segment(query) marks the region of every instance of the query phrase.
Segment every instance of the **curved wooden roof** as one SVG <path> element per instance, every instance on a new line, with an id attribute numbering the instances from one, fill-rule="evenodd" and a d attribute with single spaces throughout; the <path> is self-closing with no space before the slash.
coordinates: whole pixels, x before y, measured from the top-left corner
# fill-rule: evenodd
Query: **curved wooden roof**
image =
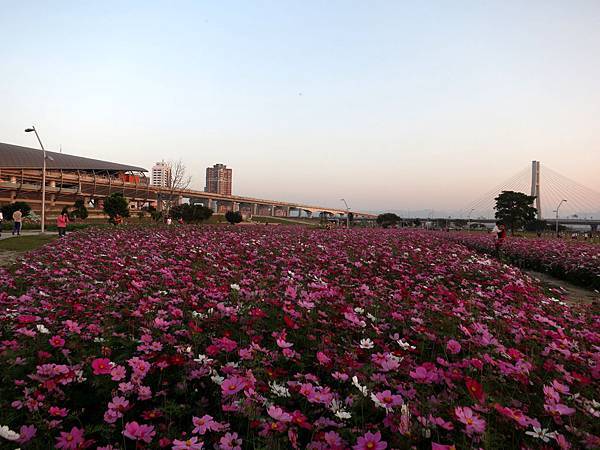
<path id="1" fill-rule="evenodd" d="M 47 169 L 78 170 L 111 171 L 125 171 L 148 172 L 144 168 L 105 161 L 71 155 L 49 151 L 46 151 L 46 163 Z M 43 153 L 41 150 L 25 147 L 4 143 L 0 143 L 0 169 L 4 168 L 19 169 L 41 169 L 43 164 Z"/>

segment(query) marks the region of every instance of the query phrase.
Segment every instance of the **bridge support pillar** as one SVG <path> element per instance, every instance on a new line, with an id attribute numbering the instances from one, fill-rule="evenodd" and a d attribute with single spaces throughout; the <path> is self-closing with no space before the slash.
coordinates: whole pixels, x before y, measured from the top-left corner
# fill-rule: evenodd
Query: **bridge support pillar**
<path id="1" fill-rule="evenodd" d="M 252 215 L 258 215 L 258 203 L 257 205 L 256 203 L 252 205 Z"/>
<path id="2" fill-rule="evenodd" d="M 590 225 L 591 231 L 592 233 L 596 233 L 598 230 L 598 224 L 592 224 Z"/>
<path id="3" fill-rule="evenodd" d="M 183 197 L 182 195 L 178 195 L 176 203 L 178 205 L 182 205 L 183 203 Z"/>
<path id="4" fill-rule="evenodd" d="M 240 209 L 240 204 L 237 202 L 232 202 L 232 209 L 234 212 L 238 212 Z"/>

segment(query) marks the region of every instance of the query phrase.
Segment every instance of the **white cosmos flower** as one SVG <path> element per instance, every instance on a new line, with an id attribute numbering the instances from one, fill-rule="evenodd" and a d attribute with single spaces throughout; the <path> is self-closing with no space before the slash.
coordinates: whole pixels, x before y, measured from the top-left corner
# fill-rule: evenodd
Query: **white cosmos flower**
<path id="1" fill-rule="evenodd" d="M 361 339 L 360 344 L 360 348 L 365 349 L 371 349 L 374 347 L 374 343 L 368 338 L 364 339 Z"/>
<path id="2" fill-rule="evenodd" d="M 548 429 L 545 429 L 533 427 L 533 431 L 527 431 L 525 434 L 529 435 L 542 440 L 544 442 L 549 442 L 550 439 L 555 437 L 556 433 L 552 432 L 548 432 Z"/>
<path id="3" fill-rule="evenodd" d="M 353 385 L 359 390 L 364 397 L 367 397 L 368 395 L 368 391 L 366 387 L 367 386 L 362 386 L 359 382 L 357 376 L 353 376 L 352 381 Z"/>
<path id="4" fill-rule="evenodd" d="M 39 324 L 36 326 L 38 331 L 43 334 L 48 334 L 49 332 L 49 331 L 43 324 Z"/>
<path id="5" fill-rule="evenodd" d="M 20 435 L 17 433 L 11 430 L 8 426 L 4 425 L 0 427 L 0 437 L 10 441 L 15 441 L 19 439 Z"/>
<path id="6" fill-rule="evenodd" d="M 287 387 L 278 383 L 274 381 L 269 383 L 269 385 L 273 394 L 279 397 L 290 397 L 290 393 Z"/>
<path id="7" fill-rule="evenodd" d="M 231 289 L 236 291 L 240 291 L 241 288 L 240 288 L 239 284 L 233 283 L 235 284 L 231 284 L 230 287 Z"/>

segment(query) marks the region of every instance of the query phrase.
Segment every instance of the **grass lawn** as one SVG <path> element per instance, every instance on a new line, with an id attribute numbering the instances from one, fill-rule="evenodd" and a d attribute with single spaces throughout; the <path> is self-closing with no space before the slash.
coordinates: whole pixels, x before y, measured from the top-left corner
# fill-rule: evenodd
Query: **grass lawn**
<path id="1" fill-rule="evenodd" d="M 46 234 L 44 235 L 24 235 L 0 240 L 0 251 L 7 251 L 24 252 L 36 249 L 57 238 L 57 234 Z"/>

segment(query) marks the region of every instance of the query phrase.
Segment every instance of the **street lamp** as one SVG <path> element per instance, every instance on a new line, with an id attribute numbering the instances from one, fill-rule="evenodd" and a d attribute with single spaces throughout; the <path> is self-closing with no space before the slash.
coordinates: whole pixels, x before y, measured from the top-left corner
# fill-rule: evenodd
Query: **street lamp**
<path id="1" fill-rule="evenodd" d="M 350 221 L 349 214 L 350 212 L 349 207 L 346 201 L 343 198 L 339 200 L 341 201 L 345 204 L 347 212 L 347 229 L 351 228 L 350 227 Z"/>
<path id="2" fill-rule="evenodd" d="M 470 231 L 471 223 L 471 215 L 473 211 L 474 213 L 475 208 L 472 208 L 469 212 L 468 217 L 468 221 L 467 226 Z"/>
<path id="3" fill-rule="evenodd" d="M 43 151 L 43 157 L 42 180 L 42 194 L 41 217 L 41 233 L 44 234 L 45 232 L 45 210 L 46 188 L 46 152 L 38 133 L 34 126 L 23 130 L 28 133 L 30 132 L 34 132 Z"/>
<path id="4" fill-rule="evenodd" d="M 567 202 L 567 200 L 566 199 L 562 199 L 558 205 L 555 211 L 556 213 L 556 237 L 560 236 L 559 235 L 559 222 L 558 224 L 559 216 L 559 210 L 561 205 L 565 202 Z"/>

